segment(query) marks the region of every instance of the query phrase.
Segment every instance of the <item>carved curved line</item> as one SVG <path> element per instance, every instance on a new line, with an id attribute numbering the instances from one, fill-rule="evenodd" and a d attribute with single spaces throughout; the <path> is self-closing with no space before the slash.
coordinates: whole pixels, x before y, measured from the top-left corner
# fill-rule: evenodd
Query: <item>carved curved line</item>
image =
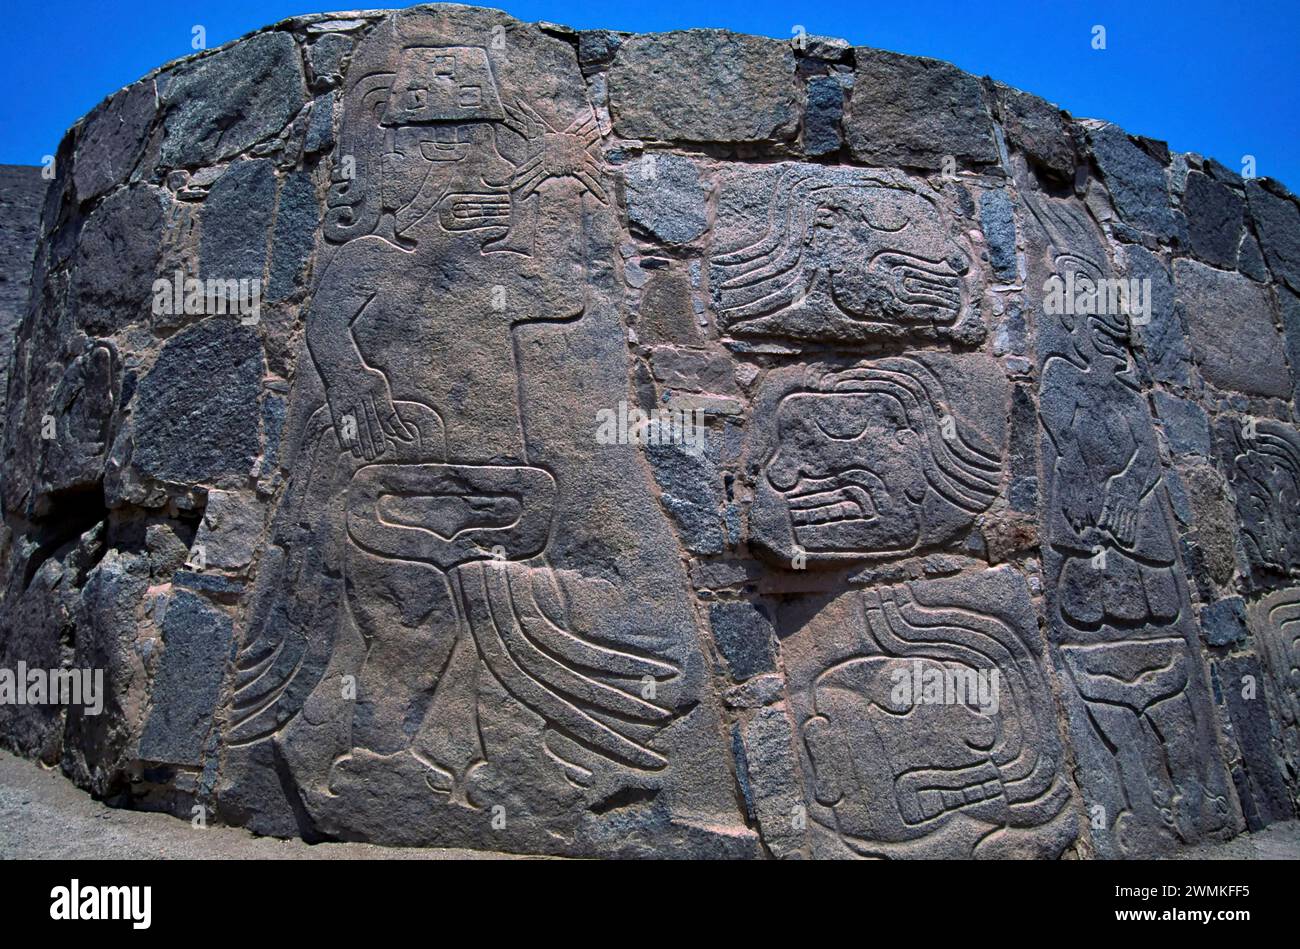
<path id="1" fill-rule="evenodd" d="M 667 710 L 582 675 L 562 663 L 541 647 L 535 634 L 540 625 L 545 634 L 544 624 L 538 624 L 522 613 L 516 600 L 517 584 L 511 576 L 512 571 L 504 565 L 484 567 L 486 586 L 497 589 L 495 595 L 489 595 L 489 608 L 494 610 L 494 621 L 517 664 L 534 679 L 550 690 L 584 703 L 596 709 L 626 716 L 633 721 L 663 721 L 672 715 Z M 502 617 L 496 615 L 496 609 L 504 610 L 508 607 L 509 615 Z"/>
<path id="2" fill-rule="evenodd" d="M 660 661 L 609 648 L 578 636 L 554 624 L 539 607 L 538 612 L 531 616 L 522 612 L 518 605 L 525 596 L 536 607 L 537 601 L 531 590 L 532 578 L 524 575 L 538 572 L 519 564 L 505 565 L 512 604 L 521 629 L 534 647 L 557 663 L 562 659 L 597 672 L 639 677 L 648 675 L 659 679 L 678 676 L 677 668 Z M 659 720 L 670 714 L 666 709 L 637 699 L 642 711 Z M 525 583 L 531 587 L 516 594 L 517 588 Z"/>
<path id="3" fill-rule="evenodd" d="M 481 615 L 475 620 L 469 606 L 475 602 L 465 593 L 466 569 L 457 571 L 457 580 L 475 638 L 493 673 L 512 696 L 546 720 L 553 727 L 567 729 L 567 737 L 597 754 L 630 766 L 648 770 L 660 770 L 668 764 L 665 758 L 638 745 L 599 721 L 550 692 L 546 687 L 530 678 L 520 667 L 506 645 L 500 629 L 486 604 L 488 593 L 485 579 L 481 576 L 470 575 L 468 582 L 481 586 L 479 605 L 488 611 L 486 616 Z M 481 574 L 483 567 L 474 564 L 476 572 Z"/>

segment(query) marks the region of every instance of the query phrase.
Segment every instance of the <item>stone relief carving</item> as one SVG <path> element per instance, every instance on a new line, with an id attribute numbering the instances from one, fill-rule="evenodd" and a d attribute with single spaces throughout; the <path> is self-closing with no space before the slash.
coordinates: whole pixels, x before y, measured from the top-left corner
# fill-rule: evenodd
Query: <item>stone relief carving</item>
<path id="1" fill-rule="evenodd" d="M 1128 345 L 1130 327 L 1126 313 L 1044 315 L 1040 332 L 1041 386 L 1039 414 L 1043 432 L 1044 508 L 1041 515 L 1051 635 L 1068 683 L 1072 734 L 1084 765 L 1080 779 L 1100 853 L 1115 856 L 1154 852 L 1177 842 L 1231 832 L 1239 821 L 1220 760 L 1204 752 L 1215 740 L 1201 664 L 1194 650 L 1195 627 L 1149 411 L 1140 391 Z M 1048 197 L 1026 199 L 1041 232 L 1041 257 L 1030 270 L 1033 286 L 1043 286 L 1049 275 L 1099 280 L 1110 274 L 1108 261 L 1080 210 Z"/>
<path id="2" fill-rule="evenodd" d="M 970 295 L 966 282 L 971 257 L 952 235 L 937 203 L 915 182 L 895 172 L 791 164 L 729 176 L 719 200 L 718 222 L 710 262 L 710 279 L 719 319 L 729 334 L 738 337 L 785 337 L 808 342 L 852 342 L 909 335 L 951 336 L 967 314 Z"/>
<path id="3" fill-rule="evenodd" d="M 927 581 L 841 594 L 836 598 L 791 607 L 784 616 L 793 632 L 782 642 L 808 785 L 809 816 L 824 833 L 814 851 L 823 856 L 851 854 L 889 858 L 1053 856 L 1065 848 L 1077 833 L 1062 757 L 1034 614 L 1024 582 L 1006 568 L 949 580 Z M 936 677 L 970 683 L 993 674 L 995 702 L 980 703 L 973 688 L 954 701 L 927 701 L 919 692 L 899 691 L 900 683 Z"/>
<path id="4" fill-rule="evenodd" d="M 647 37 L 523 24 L 497 12 L 442 4 L 292 20 L 164 68 L 102 104 L 60 144 L 9 376 L 0 561 L 0 666 L 93 661 L 110 673 L 103 717 L 0 707 L 0 742 L 61 766 L 83 786 L 274 835 L 578 856 L 1055 858 L 1144 856 L 1289 817 L 1300 797 L 1296 641 L 1300 458 L 1293 393 L 1298 328 L 1288 243 L 1296 201 L 1274 183 L 1251 180 L 941 64 L 811 37 L 805 45 L 707 30 Z M 260 315 L 150 310 L 150 280 L 192 271 L 209 279 L 267 276 Z M 1045 307 L 1048 279 L 1152 278 L 1143 327 L 1120 311 Z M 1269 325 L 1253 349 L 1222 315 Z M 926 693 L 933 682 L 976 686 L 960 698 Z M 1268 701 L 1252 703 L 1236 687 L 1257 677 Z"/>
<path id="5" fill-rule="evenodd" d="M 1269 697 L 1272 701 L 1278 726 L 1274 741 L 1280 744 L 1279 756 L 1284 763 L 1293 799 L 1300 795 L 1300 589 L 1292 588 L 1274 592 L 1262 598 L 1250 611 L 1250 623 L 1270 681 Z"/>
<path id="6" fill-rule="evenodd" d="M 751 454 L 757 488 L 750 514 L 750 538 L 763 552 L 787 565 L 799 555 L 812 565 L 896 557 L 949 539 L 990 506 L 999 494 L 1003 465 L 1007 387 L 997 367 L 982 358 L 925 354 L 878 359 L 836 367 L 818 366 L 776 376 L 754 412 L 760 426 Z M 974 397 L 959 407 L 945 389 L 963 376 Z"/>
<path id="7" fill-rule="evenodd" d="M 327 763 L 316 749 L 290 763 L 315 819 L 343 831 L 366 822 L 367 799 L 426 797 L 426 815 L 438 803 L 484 813 L 515 776 L 492 770 L 494 737 L 483 715 L 536 716 L 542 723 L 532 770 L 590 796 L 609 792 L 605 785 L 665 771 L 670 761 L 657 734 L 691 708 L 679 660 L 618 638 L 618 621 L 635 625 L 625 594 L 602 577 L 558 568 L 549 556 L 566 459 L 530 446 L 519 329 L 529 323 L 567 324 L 584 318 L 587 291 L 584 205 L 607 205 L 591 109 L 569 122 L 544 116 L 498 83 L 487 50 L 422 36 L 382 47 L 396 70 L 361 72 L 349 90 L 343 142 L 367 149 L 365 170 L 332 186 L 325 236 L 341 243 L 320 272 L 307 320 L 306 344 L 324 402 L 307 416 L 300 460 L 279 513 L 274 546 L 237 664 L 227 739 L 237 748 L 268 739 L 292 747 L 284 728 L 325 713 L 337 719 L 336 752 Z M 452 816 L 428 826 L 424 839 L 441 834 L 470 819 Z M 544 799 L 554 789 L 529 787 L 518 794 Z"/>
<path id="8" fill-rule="evenodd" d="M 1243 547 L 1249 564 L 1258 576 L 1295 576 L 1300 569 L 1300 435 L 1294 427 L 1271 420 L 1229 416 L 1221 419 L 1216 429 L 1221 459 L 1235 497 Z"/>

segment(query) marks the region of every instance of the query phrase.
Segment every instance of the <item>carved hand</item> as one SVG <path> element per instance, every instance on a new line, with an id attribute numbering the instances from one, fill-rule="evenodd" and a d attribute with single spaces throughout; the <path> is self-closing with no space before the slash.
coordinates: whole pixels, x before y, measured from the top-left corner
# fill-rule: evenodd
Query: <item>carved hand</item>
<path id="1" fill-rule="evenodd" d="M 382 372 L 361 365 L 336 374 L 326 380 L 326 393 L 339 442 L 357 456 L 373 461 L 388 449 L 388 437 L 406 442 L 413 441 L 416 436 L 401 419 L 396 410 L 388 381 Z"/>
<path id="2" fill-rule="evenodd" d="M 1105 496 L 1099 521 L 1099 526 L 1109 531 L 1121 545 L 1128 546 L 1132 544 L 1136 529 L 1138 505 L 1131 489 L 1129 479 L 1121 476 L 1114 476 L 1107 483 Z"/>

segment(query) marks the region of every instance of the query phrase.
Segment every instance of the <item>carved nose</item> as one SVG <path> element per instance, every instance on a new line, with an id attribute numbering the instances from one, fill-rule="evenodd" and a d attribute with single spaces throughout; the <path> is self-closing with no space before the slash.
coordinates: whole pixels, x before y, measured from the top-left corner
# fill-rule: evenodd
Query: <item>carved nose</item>
<path id="1" fill-rule="evenodd" d="M 786 492 L 793 489 L 798 483 L 800 476 L 800 468 L 798 464 L 789 460 L 788 454 L 779 449 L 777 453 L 773 456 L 768 465 L 766 474 L 769 481 L 778 491 Z"/>

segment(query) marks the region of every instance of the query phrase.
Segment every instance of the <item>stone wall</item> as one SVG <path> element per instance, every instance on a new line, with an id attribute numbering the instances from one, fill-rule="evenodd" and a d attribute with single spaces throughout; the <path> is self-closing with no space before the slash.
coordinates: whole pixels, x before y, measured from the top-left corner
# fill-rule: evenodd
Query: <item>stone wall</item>
<path id="1" fill-rule="evenodd" d="M 16 336 L 1 484 L 8 535 L 0 668 L 102 670 L 105 707 L 0 704 L 0 738 L 114 802 L 243 825 L 264 834 L 576 855 L 987 857 L 1145 856 L 1294 817 L 1300 786 L 1300 430 L 1300 206 L 1287 189 L 1096 121 L 1076 120 L 1041 99 L 940 63 L 814 37 L 792 43 L 709 30 L 641 36 L 523 24 L 495 11 L 437 5 L 400 12 L 300 17 L 164 68 L 113 95 L 71 130 L 60 148 L 27 314 Z"/>
<path id="2" fill-rule="evenodd" d="M 0 262 L 0 337 L 0 394 L 5 390 L 13 338 L 27 306 L 31 275 L 47 181 L 43 178 L 39 167 L 0 165 Z"/>

